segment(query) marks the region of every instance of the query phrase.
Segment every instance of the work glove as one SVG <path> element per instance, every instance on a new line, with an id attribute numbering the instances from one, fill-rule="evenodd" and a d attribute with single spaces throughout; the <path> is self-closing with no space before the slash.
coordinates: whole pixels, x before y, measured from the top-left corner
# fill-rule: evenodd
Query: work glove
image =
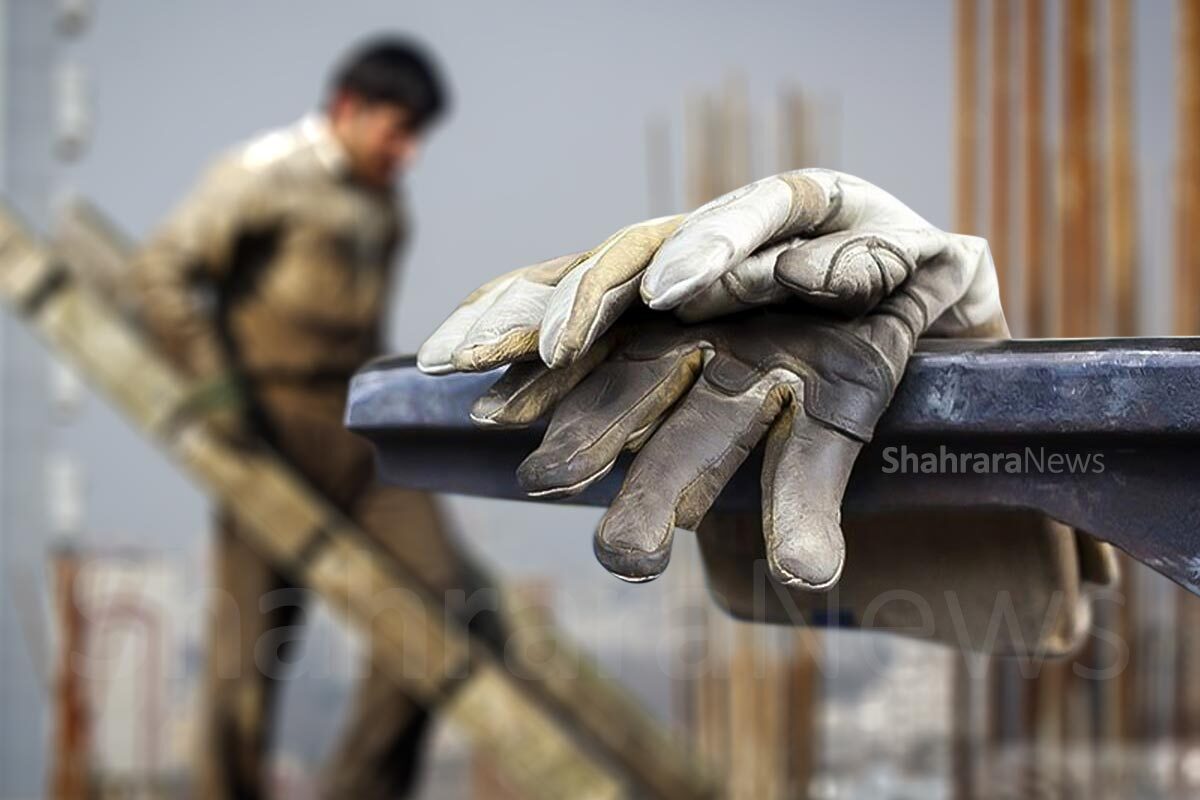
<path id="1" fill-rule="evenodd" d="M 482 425 L 523 425 L 554 408 L 542 445 L 521 464 L 517 477 L 532 496 L 551 497 L 577 493 L 607 473 L 623 450 L 640 450 L 595 536 L 595 553 L 608 570 L 632 582 L 653 579 L 667 566 L 674 527 L 694 529 L 743 460 L 760 441 L 766 440 L 762 477 L 762 526 L 769 571 L 781 584 L 812 590 L 830 587 L 841 574 L 845 550 L 840 523 L 841 500 L 855 459 L 890 401 L 918 338 L 946 315 L 960 326 L 977 274 L 994 270 L 985 240 L 928 230 L 903 237 L 875 237 L 854 246 L 886 252 L 907 280 L 864 315 L 852 319 L 811 311 L 762 309 L 704 324 L 685 325 L 665 315 L 633 316 L 571 365 L 553 370 L 538 362 L 516 363 L 475 406 L 472 417 Z M 808 285 L 810 260 L 780 258 L 774 266 L 776 280 L 787 287 Z"/>
<path id="2" fill-rule="evenodd" d="M 664 217 L 625 227 L 594 249 L 515 270 L 480 287 L 430 336 L 418 353 L 418 364 L 424 372 L 474 371 L 538 357 L 549 367 L 562 367 L 582 357 L 639 296 L 651 310 L 672 310 L 684 321 L 708 320 L 752 307 L 802 299 L 806 304 L 853 316 L 867 312 L 926 263 L 927 242 L 947 236 L 891 195 L 862 179 L 829 170 L 807 168 L 763 179 L 721 197 L 685 216 Z M 1001 316 L 993 266 L 959 260 L 956 267 L 973 275 L 975 303 L 960 303 L 956 335 L 1007 335 L 987 326 Z M 970 252 L 938 250 L 938 258 L 974 258 Z"/>

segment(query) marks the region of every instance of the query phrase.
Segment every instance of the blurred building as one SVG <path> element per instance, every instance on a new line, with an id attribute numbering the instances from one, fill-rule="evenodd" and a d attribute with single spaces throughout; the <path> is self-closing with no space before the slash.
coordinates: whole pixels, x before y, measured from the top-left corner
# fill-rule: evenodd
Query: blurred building
<path id="1" fill-rule="evenodd" d="M 79 564 L 73 599 L 84 624 L 82 657 L 73 659 L 75 675 L 86 686 L 91 746 L 91 768 L 98 787 L 126 786 L 134 797 L 155 787 L 181 786 L 188 776 L 193 744 L 197 692 L 201 685 L 205 596 L 199 574 L 186 563 L 169 560 L 153 553 L 76 553 Z"/>

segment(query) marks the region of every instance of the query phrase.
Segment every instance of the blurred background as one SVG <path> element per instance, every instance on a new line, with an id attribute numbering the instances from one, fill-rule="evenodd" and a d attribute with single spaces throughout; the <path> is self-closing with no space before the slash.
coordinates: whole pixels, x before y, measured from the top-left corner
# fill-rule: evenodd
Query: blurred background
<path id="1" fill-rule="evenodd" d="M 410 353 L 467 292 L 499 272 L 597 242 L 628 221 L 684 209 L 783 167 L 822 166 L 848 171 L 886 188 L 939 226 L 990 237 L 1015 334 L 1029 336 L 1200 334 L 1200 155 L 1200 3 L 1189 0 L 920 0 L 546 3 L 242 2 L 153 3 L 131 0 L 0 0 L 0 187 L 29 221 L 47 231 L 65 198 L 86 196 L 136 240 L 148 234 L 216 153 L 315 107 L 331 62 L 351 43 L 374 31 L 411 32 L 439 55 L 453 87 L 454 110 L 407 181 L 417 235 L 405 258 L 390 349 Z M 1190 797 L 1200 791 L 1200 697 L 1190 687 L 1200 661 L 1200 602 L 1132 563 L 1122 592 L 1097 606 L 1098 638 L 1072 663 L 1046 665 L 992 664 L 932 646 L 866 635 L 751 628 L 725 619 L 708 604 L 689 535 L 663 579 L 641 587 L 616 582 L 593 560 L 590 541 L 598 510 L 450 497 L 454 519 L 474 550 L 510 584 L 534 599 L 642 703 L 726 772 L 733 797 Z M 183 796 L 202 658 L 208 503 L 163 457 L 6 314 L 0 323 L 0 799 L 52 796 L 53 774 L 85 747 L 89 774 L 108 797 Z M 287 692 L 275 766 L 281 796 L 304 798 L 348 700 L 359 643 L 319 606 Z M 454 729 L 440 729 L 422 795 L 431 798 L 516 797 Z M 76 682 L 55 680 L 60 652 L 87 641 Z M 710 654 L 701 670 L 687 668 L 697 647 Z M 1096 679 L 1087 665 L 1119 663 Z"/>

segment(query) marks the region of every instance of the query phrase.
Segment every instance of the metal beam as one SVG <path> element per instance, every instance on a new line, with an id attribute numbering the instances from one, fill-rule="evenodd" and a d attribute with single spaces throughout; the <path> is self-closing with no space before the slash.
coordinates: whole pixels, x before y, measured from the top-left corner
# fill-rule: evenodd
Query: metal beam
<path id="1" fill-rule="evenodd" d="M 982 342 L 930 341 L 918 351 L 873 444 L 859 457 L 843 510 L 847 515 L 916 507 L 1002 507 L 1035 509 L 1110 542 L 1194 592 L 1200 592 L 1200 463 L 1194 456 L 1200 444 L 1200 338 Z M 384 480 L 430 491 L 524 499 L 513 475 L 518 464 L 539 442 L 540 428 L 501 432 L 477 430 L 467 417 L 471 404 L 496 378 L 498 373 L 433 377 L 420 374 L 410 358 L 394 358 L 369 364 L 351 383 L 346 418 L 348 426 L 376 443 Z M 758 467 L 753 456 L 717 501 L 727 510 L 754 510 L 759 504 Z M 607 506 L 619 488 L 626 462 L 622 460 L 607 477 L 572 501 Z M 934 474 L 911 464 L 899 472 L 899 460 L 907 453 L 921 459 L 932 453 L 942 467 Z M 1019 471 L 1009 471 L 1012 455 L 1022 463 Z M 980 473 L 981 457 L 987 460 L 988 470 Z"/>

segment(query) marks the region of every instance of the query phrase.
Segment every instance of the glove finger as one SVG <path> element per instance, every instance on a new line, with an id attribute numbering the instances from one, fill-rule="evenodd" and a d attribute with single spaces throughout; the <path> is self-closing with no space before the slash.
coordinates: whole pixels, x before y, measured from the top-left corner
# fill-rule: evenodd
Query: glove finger
<path id="1" fill-rule="evenodd" d="M 947 251 L 949 237 L 933 227 L 901 230 L 840 232 L 822 236 L 780 254 L 774 269 L 777 282 L 813 304 L 852 316 L 857 316 L 867 312 L 892 293 L 925 263 Z"/>
<path id="2" fill-rule="evenodd" d="M 529 361 L 512 364 L 488 391 L 475 402 L 470 414 L 473 422 L 482 427 L 522 427 L 531 424 L 556 405 L 608 355 L 614 344 L 613 337 L 605 337 L 581 359 L 561 369 L 550 369 L 539 361 Z"/>
<path id="3" fill-rule="evenodd" d="M 524 490 L 536 497 L 560 497 L 577 493 L 607 474 L 623 450 L 633 448 L 692 385 L 702 366 L 703 356 L 698 346 L 673 349 L 653 359 L 615 359 L 601 364 L 564 398 L 556 409 L 542 444 L 518 467 L 518 481 Z"/>
<path id="4" fill-rule="evenodd" d="M 452 355 L 479 318 L 495 300 L 518 277 L 515 271 L 493 280 L 478 289 L 443 322 L 425 341 L 418 350 L 417 363 L 420 370 L 428 374 L 446 374 L 454 371 Z"/>
<path id="5" fill-rule="evenodd" d="M 1079 562 L 1081 580 L 1086 582 L 1097 588 L 1114 587 L 1120 580 L 1120 563 L 1115 548 L 1110 544 L 1101 541 L 1084 532 L 1076 531 L 1074 535 Z"/>
<path id="6" fill-rule="evenodd" d="M 675 311 L 677 317 L 686 322 L 701 321 L 727 315 L 754 307 L 784 303 L 794 294 L 775 279 L 775 263 L 783 252 L 798 247 L 807 240 L 795 237 L 773 245 L 769 245 L 752 254 L 727 272 L 718 280 L 679 306 Z"/>
<path id="7" fill-rule="evenodd" d="M 518 278 L 501 292 L 464 335 L 450 357 L 454 369 L 460 371 L 482 371 L 505 364 L 523 360 L 536 353 L 539 327 L 554 287 Z"/>
<path id="8" fill-rule="evenodd" d="M 980 237 L 952 234 L 949 238 L 951 243 L 943 257 L 920 272 L 931 272 L 927 282 L 914 280 L 911 287 L 904 287 L 905 291 L 923 295 L 929 310 L 927 317 L 931 320 L 926 333 L 930 335 L 975 338 L 1009 338 L 1010 334 L 1003 312 L 996 270 L 987 241 Z"/>
<path id="9" fill-rule="evenodd" d="M 837 175 L 821 169 L 783 174 L 760 180 L 720 197 L 688 215 L 681 226 L 660 248 L 647 268 L 641 283 L 641 298 L 653 309 L 675 308 L 698 294 L 762 246 L 788 236 L 802 236 L 819 225 L 836 209 Z"/>
<path id="10" fill-rule="evenodd" d="M 443 374 L 455 371 L 452 354 L 462 346 L 468 334 L 498 299 L 519 279 L 529 284 L 555 285 L 569 269 L 584 257 L 587 253 L 575 253 L 551 259 L 512 271 L 489 281 L 473 291 L 453 313 L 424 342 L 418 352 L 418 367 L 428 374 Z"/>
<path id="11" fill-rule="evenodd" d="M 860 331 L 890 362 L 898 378 L 921 335 L 940 333 L 965 336 L 995 335 L 1007 338 L 1008 330 L 999 302 L 994 268 L 986 241 L 977 237 L 943 234 L 947 244 L 941 255 L 928 258 L 923 266 L 896 291 L 882 300 L 871 313 L 859 319 Z M 975 278 L 981 270 L 985 270 L 982 281 Z"/>
<path id="12" fill-rule="evenodd" d="M 558 284 L 549 300 L 541 326 L 539 349 L 543 362 L 552 367 L 558 367 L 570 362 L 588 349 L 637 298 L 638 280 L 650 259 L 664 241 L 677 227 L 682 216 L 653 219 L 624 228 L 609 238 L 586 259 L 577 264 Z"/>
<path id="13" fill-rule="evenodd" d="M 451 355 L 452 368 L 461 371 L 482 371 L 531 357 L 536 353 L 538 333 L 547 304 L 556 284 L 588 254 L 584 253 L 561 257 L 527 268 L 494 295 L 492 300 L 463 335 Z"/>
<path id="14" fill-rule="evenodd" d="M 599 526 L 593 545 L 598 559 L 609 571 L 629 581 L 645 581 L 659 576 L 668 563 L 674 527 L 695 528 L 751 449 L 762 439 L 780 406 L 779 395 L 771 379 L 763 379 L 735 397 L 713 387 L 702 377 L 648 441 L 634 460 L 621 489 Z"/>
<path id="15" fill-rule="evenodd" d="M 821 590 L 833 585 L 840 577 L 845 558 L 845 545 L 841 528 L 841 503 L 853 465 L 862 447 L 862 443 L 807 416 L 799 403 L 792 403 L 777 420 L 768 437 L 762 475 L 763 511 L 763 530 L 769 569 L 774 577 L 786 585 L 811 590 Z"/>

